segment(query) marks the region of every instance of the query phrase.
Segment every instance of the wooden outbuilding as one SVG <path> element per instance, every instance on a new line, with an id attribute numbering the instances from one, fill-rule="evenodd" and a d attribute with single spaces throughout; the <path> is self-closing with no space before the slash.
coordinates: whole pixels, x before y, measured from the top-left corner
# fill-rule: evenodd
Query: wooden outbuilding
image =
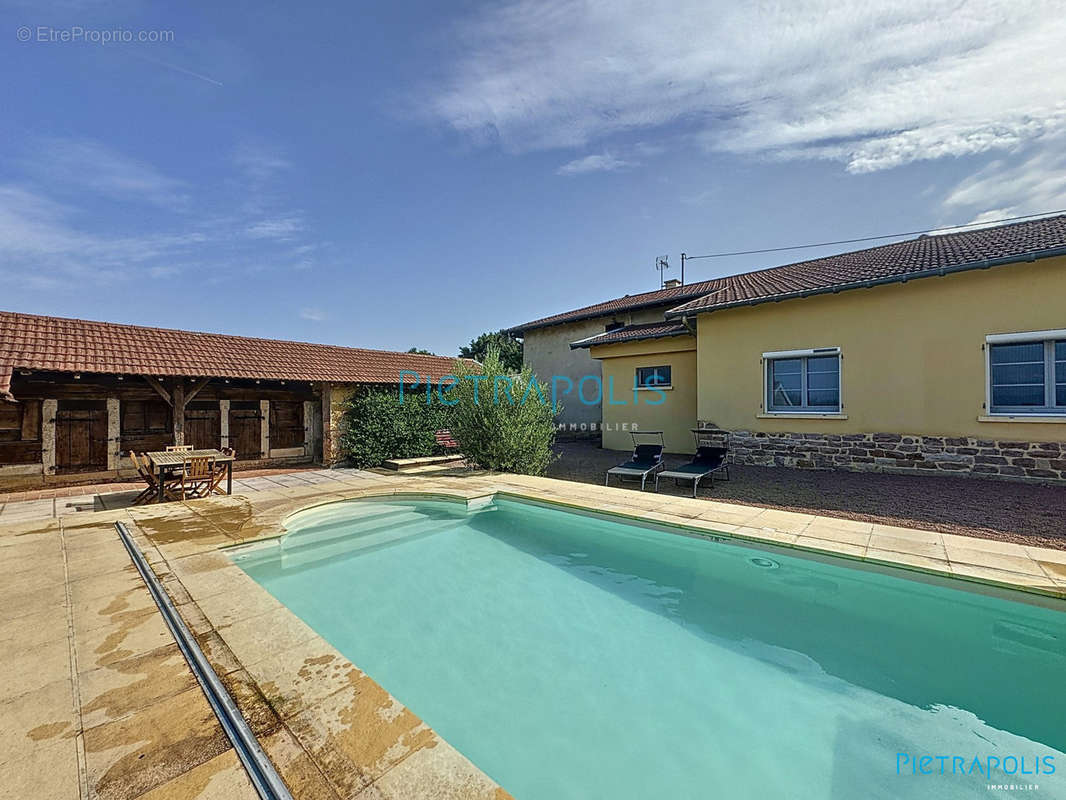
<path id="1" fill-rule="evenodd" d="M 0 312 L 0 489 L 113 479 L 135 474 L 127 453 L 160 450 L 171 444 L 191 444 L 199 448 L 233 447 L 242 467 L 308 462 L 336 464 L 338 427 L 343 401 L 361 386 L 398 386 L 404 370 L 437 380 L 454 371 L 454 358 L 146 327 L 5 312 Z"/>

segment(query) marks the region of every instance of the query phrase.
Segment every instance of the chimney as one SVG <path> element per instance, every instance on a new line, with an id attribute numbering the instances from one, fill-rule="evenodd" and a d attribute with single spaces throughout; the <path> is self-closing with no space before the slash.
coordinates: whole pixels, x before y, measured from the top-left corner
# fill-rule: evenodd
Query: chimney
<path id="1" fill-rule="evenodd" d="M 678 279 L 672 278 L 664 281 L 663 286 L 664 289 L 669 289 L 676 288 L 682 285 L 681 281 Z"/>

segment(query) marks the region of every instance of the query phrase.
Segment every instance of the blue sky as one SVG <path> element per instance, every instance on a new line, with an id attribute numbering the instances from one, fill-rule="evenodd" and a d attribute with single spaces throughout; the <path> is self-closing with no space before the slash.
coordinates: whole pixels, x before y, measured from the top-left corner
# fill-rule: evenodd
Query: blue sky
<path id="1" fill-rule="evenodd" d="M 392 349 L 417 346 L 448 354 L 479 333 L 616 296 L 658 288 L 654 256 L 668 252 L 677 274 L 678 254 L 761 248 L 960 223 L 1066 207 L 1066 23 L 1056 3 L 921 1 L 874 4 L 834 0 L 749 6 L 741 3 L 526 0 L 486 3 L 197 4 L 87 3 L 5 3 L 0 61 L 5 87 L 0 129 L 0 309 Z M 692 262 L 685 277 L 692 281 L 822 254 L 803 252 Z M 102 42 L 83 39 L 112 30 L 162 32 L 163 42 Z M 43 41 L 80 29 L 81 41 Z"/>

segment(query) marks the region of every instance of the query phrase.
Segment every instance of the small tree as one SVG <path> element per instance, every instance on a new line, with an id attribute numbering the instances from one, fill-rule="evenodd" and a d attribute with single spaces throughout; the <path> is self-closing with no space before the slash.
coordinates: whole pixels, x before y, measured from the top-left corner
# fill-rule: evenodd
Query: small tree
<path id="1" fill-rule="evenodd" d="M 546 385 L 537 383 L 531 368 L 525 366 L 517 378 L 509 365 L 502 362 L 499 348 L 490 346 L 486 352 L 481 370 L 476 370 L 464 362 L 457 362 L 458 384 L 445 393 L 449 400 L 459 400 L 453 407 L 451 430 L 458 440 L 465 456 L 483 468 L 500 471 L 536 475 L 543 474 L 553 457 L 552 448 L 555 437 L 554 413 Z"/>
<path id="2" fill-rule="evenodd" d="M 512 334 L 502 330 L 494 332 L 486 332 L 474 339 L 466 346 L 460 347 L 459 358 L 470 358 L 482 363 L 487 357 L 488 352 L 493 346 L 497 349 L 500 360 L 506 370 L 513 374 L 520 372 L 523 367 L 523 344 Z"/>

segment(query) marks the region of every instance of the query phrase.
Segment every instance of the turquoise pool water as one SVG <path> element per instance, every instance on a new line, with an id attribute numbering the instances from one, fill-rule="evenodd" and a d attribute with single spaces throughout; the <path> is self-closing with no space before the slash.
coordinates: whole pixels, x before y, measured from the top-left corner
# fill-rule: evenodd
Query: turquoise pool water
<path id="1" fill-rule="evenodd" d="M 504 499 L 471 514 L 462 503 L 396 500 L 340 503 L 306 511 L 289 521 L 289 534 L 270 547 L 234 556 L 245 571 L 520 800 L 606 798 L 942 798 L 998 796 L 988 783 L 1025 786 L 1025 797 L 1066 797 L 1066 612 L 719 541 L 711 541 Z"/>

